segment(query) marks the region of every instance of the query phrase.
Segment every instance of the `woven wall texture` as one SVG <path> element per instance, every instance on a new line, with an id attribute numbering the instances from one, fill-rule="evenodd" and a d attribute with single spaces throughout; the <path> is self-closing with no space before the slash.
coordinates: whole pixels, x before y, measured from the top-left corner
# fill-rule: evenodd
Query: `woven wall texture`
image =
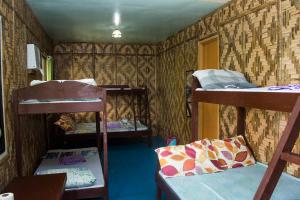
<path id="1" fill-rule="evenodd" d="M 11 94 L 13 89 L 23 87 L 27 85 L 31 79 L 41 77 L 37 74 L 29 75 L 26 69 L 26 43 L 35 43 L 45 52 L 52 53 L 52 42 L 43 30 L 30 9 L 26 4 L 24 0 L 0 0 L 0 13 L 3 18 L 3 59 L 4 81 L 5 112 L 7 145 L 8 155 L 7 157 L 0 161 L 0 192 L 9 181 L 16 176 L 15 146 L 14 142 L 13 123 L 11 100 Z M 23 173 L 27 175 L 31 174 L 36 166 L 39 159 L 45 150 L 45 140 L 43 132 L 43 124 L 40 116 L 22 117 L 21 132 L 23 145 L 22 154 L 24 168 Z"/>
<path id="2" fill-rule="evenodd" d="M 55 70 L 55 79 L 70 79 L 93 78 L 95 79 L 98 85 L 107 85 L 111 84 L 116 85 L 128 85 L 131 87 L 147 87 L 149 91 L 150 110 L 153 128 L 155 129 L 156 125 L 156 77 L 157 55 L 157 45 L 149 45 L 103 44 L 81 43 L 61 43 L 54 46 Z M 133 112 L 130 106 L 130 98 L 122 97 L 108 97 L 108 110 L 109 120 L 115 120 L 123 118 L 133 118 Z M 81 114 L 77 116 L 79 121 L 91 121 L 95 120 L 93 114 Z"/>
<path id="3" fill-rule="evenodd" d="M 185 116 L 184 107 L 184 96 L 183 89 L 185 80 L 184 75 L 185 70 L 193 68 L 197 70 L 197 42 L 213 35 L 218 35 L 220 40 L 220 68 L 236 70 L 244 73 L 249 80 L 259 86 L 276 85 L 300 82 L 300 9 L 299 0 L 233 0 L 231 2 L 173 36 L 162 42 L 159 48 L 159 64 L 157 76 L 158 83 L 157 92 L 159 97 L 157 102 L 160 113 L 158 117 L 159 131 L 163 136 L 176 135 L 181 143 L 190 142 L 191 135 L 190 130 L 190 120 Z M 289 114 L 252 109 L 248 109 L 247 114 L 247 135 L 259 161 L 266 163 L 270 160 L 288 118 Z M 236 111 L 234 107 L 220 106 L 220 132 L 222 138 L 236 134 Z M 289 164 L 287 171 L 296 176 L 300 176 L 300 171 L 299 167 Z M 300 153 L 300 143 L 298 142 L 294 149 L 296 153 Z"/>

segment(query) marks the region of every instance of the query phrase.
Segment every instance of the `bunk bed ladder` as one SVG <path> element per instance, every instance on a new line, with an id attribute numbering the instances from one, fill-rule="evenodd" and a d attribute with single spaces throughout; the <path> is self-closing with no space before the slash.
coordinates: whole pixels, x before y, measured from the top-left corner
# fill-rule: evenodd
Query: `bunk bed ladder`
<path id="1" fill-rule="evenodd" d="M 300 127 L 300 97 L 298 97 L 297 101 L 294 107 L 290 117 L 287 125 L 283 133 L 270 163 L 259 186 L 257 191 L 254 197 L 255 200 L 265 200 L 270 199 L 273 192 L 276 186 L 285 167 L 287 162 L 289 162 L 300 165 L 300 156 L 292 152 L 294 146 L 299 135 Z"/>

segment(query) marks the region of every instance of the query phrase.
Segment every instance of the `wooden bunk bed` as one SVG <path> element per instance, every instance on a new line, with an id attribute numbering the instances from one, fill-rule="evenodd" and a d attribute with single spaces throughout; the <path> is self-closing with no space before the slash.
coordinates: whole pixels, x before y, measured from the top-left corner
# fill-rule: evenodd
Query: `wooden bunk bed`
<path id="1" fill-rule="evenodd" d="M 42 114 L 46 116 L 47 114 L 60 113 L 93 112 L 95 113 L 96 117 L 97 147 L 89 150 L 97 152 L 93 158 L 93 163 L 86 161 L 87 169 L 90 165 L 94 166 L 90 170 L 93 172 L 96 178 L 96 182 L 94 186 L 90 187 L 76 188 L 65 189 L 64 195 L 64 199 L 73 199 L 94 198 L 103 197 L 104 199 L 108 199 L 108 162 L 107 131 L 106 124 L 107 120 L 106 105 L 106 93 L 105 89 L 99 87 L 76 81 L 66 81 L 62 82 L 56 81 L 51 81 L 41 84 L 19 89 L 13 91 L 14 122 L 15 140 L 16 144 L 17 166 L 18 176 L 22 176 L 23 161 L 22 156 L 22 146 L 21 137 L 22 131 L 20 128 L 20 116 L 31 114 Z M 102 113 L 102 119 L 104 126 L 102 135 L 100 132 L 100 113 Z M 43 159 L 40 166 L 45 166 L 46 164 Z M 60 150 L 50 150 L 53 151 L 60 152 Z"/>
<path id="2" fill-rule="evenodd" d="M 108 126 L 107 130 L 108 134 L 108 138 L 124 138 L 143 137 L 147 137 L 148 146 L 151 147 L 152 145 L 152 135 L 150 113 L 149 109 L 148 92 L 147 88 L 131 88 L 127 85 L 104 85 L 99 87 L 106 88 L 107 96 L 111 96 L 115 97 L 117 106 L 118 106 L 118 100 L 119 96 L 126 96 L 130 98 L 129 106 L 133 112 L 133 120 L 129 127 L 110 128 L 110 123 L 117 124 L 121 124 L 122 121 L 108 122 Z M 95 127 L 89 123 L 78 123 L 77 125 L 78 129 L 73 132 L 66 132 L 59 128 L 58 130 L 63 136 L 65 143 L 72 143 L 76 141 L 89 140 L 93 140 L 95 137 Z M 117 109 L 116 107 L 116 114 L 118 117 Z"/>
<path id="3" fill-rule="evenodd" d="M 287 162 L 294 163 L 300 165 L 300 156 L 291 152 L 299 135 L 300 127 L 300 91 L 271 91 L 256 89 L 245 90 L 241 89 L 236 90 L 232 89 L 225 89 L 203 90 L 198 80 L 194 77 L 192 89 L 192 141 L 198 140 L 198 131 L 199 127 L 198 120 L 198 103 L 202 102 L 235 106 L 237 109 L 237 131 L 238 135 L 243 135 L 245 139 L 246 113 L 245 108 L 253 108 L 286 112 L 291 112 L 291 115 L 271 161 L 265 168 L 257 171 L 250 167 L 244 167 L 237 170 L 239 174 L 237 180 L 230 176 L 231 182 L 237 181 L 237 188 L 244 177 L 250 171 L 256 171 L 253 179 L 245 180 L 246 184 L 243 189 L 246 191 L 252 189 L 247 199 L 263 200 L 270 199 L 273 193 L 280 196 L 283 191 L 287 196 L 279 198 L 286 200 L 288 195 L 297 192 L 300 184 L 300 180 L 282 173 Z M 157 199 L 161 199 L 161 191 L 166 192 L 169 199 L 175 200 L 184 199 L 176 192 L 172 178 L 168 179 L 164 179 L 160 174 L 160 166 L 156 174 L 157 188 Z M 227 172 L 222 172 L 213 174 L 201 175 L 197 183 L 201 183 L 197 186 L 197 194 L 206 193 L 210 192 L 207 188 L 203 189 L 200 184 L 205 185 L 205 181 L 209 182 L 211 177 L 223 178 Z M 225 186 L 230 187 L 225 180 L 220 186 L 215 183 L 211 183 L 217 190 Z M 181 184 L 189 184 L 185 179 L 187 177 L 180 177 Z M 241 190 L 237 194 L 237 199 L 244 199 Z M 294 191 L 287 191 L 291 188 L 297 189 Z M 285 186 L 292 182 L 291 187 Z M 184 185 L 181 185 L 180 190 L 183 190 Z M 200 194 L 196 199 L 202 199 Z M 300 194 L 296 194 L 298 199 Z M 192 200 L 193 198 L 187 198 Z M 277 184 L 278 186 L 275 191 Z M 259 180 L 263 177 L 261 181 Z"/>

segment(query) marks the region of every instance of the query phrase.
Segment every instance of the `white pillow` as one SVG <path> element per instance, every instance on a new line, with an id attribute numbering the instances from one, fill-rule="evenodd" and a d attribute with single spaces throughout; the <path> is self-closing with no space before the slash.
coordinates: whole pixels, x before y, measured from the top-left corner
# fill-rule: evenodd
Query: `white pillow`
<path id="1" fill-rule="evenodd" d="M 242 88 L 252 88 L 256 87 L 256 86 L 248 82 L 242 73 L 236 71 L 226 70 L 207 69 L 205 70 L 199 70 L 194 72 L 193 75 L 194 76 L 198 79 L 203 89 L 211 89 Z"/>
<path id="2" fill-rule="evenodd" d="M 93 79 L 80 79 L 78 80 L 53 80 L 51 81 L 56 81 L 62 83 L 68 81 L 75 81 L 88 84 L 90 85 L 97 86 L 97 84 L 95 80 Z M 32 82 L 31 80 L 30 86 L 32 86 L 48 82 L 49 81 L 34 80 Z"/>

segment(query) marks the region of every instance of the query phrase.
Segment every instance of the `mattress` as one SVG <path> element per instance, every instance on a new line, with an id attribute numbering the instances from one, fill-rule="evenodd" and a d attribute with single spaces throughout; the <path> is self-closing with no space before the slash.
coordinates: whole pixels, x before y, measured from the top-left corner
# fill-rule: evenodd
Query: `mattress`
<path id="1" fill-rule="evenodd" d="M 247 167 L 229 169 L 223 172 L 193 176 L 177 177 L 164 179 L 167 183 L 176 193 L 182 200 L 248 200 L 253 199 L 260 182 L 266 170 L 267 166 L 260 163 Z M 300 200 L 300 180 L 285 173 L 283 173 L 277 186 L 271 198 L 273 200 Z"/>
<path id="2" fill-rule="evenodd" d="M 47 99 L 41 100 L 33 99 L 21 101 L 20 104 L 26 104 L 24 105 L 35 104 L 45 104 L 54 103 L 52 104 L 59 103 L 76 103 L 89 102 L 93 103 L 91 102 L 101 102 L 101 99 L 94 99 L 96 98 L 90 99 L 88 99 L 84 98 L 86 99 Z"/>
<path id="3" fill-rule="evenodd" d="M 108 133 L 113 132 L 123 132 L 134 131 L 135 129 L 134 125 L 135 124 L 131 123 L 127 126 L 123 126 L 125 125 L 120 122 L 122 121 L 111 121 L 113 122 L 108 122 L 107 129 L 107 131 Z M 81 134 L 92 133 L 96 133 L 96 125 L 93 121 L 92 123 L 80 123 L 76 124 L 76 130 L 71 132 L 67 132 L 65 133 L 66 135 L 75 134 Z M 144 131 L 148 130 L 148 127 L 143 124 L 139 122 L 139 124 L 137 121 L 137 131 Z M 102 125 L 101 123 L 101 131 L 103 130 Z"/>
<path id="4" fill-rule="evenodd" d="M 38 174 L 40 172 L 51 169 L 72 168 L 82 168 L 84 167 L 88 169 L 93 173 L 96 178 L 96 183 L 93 185 L 89 187 L 76 188 L 66 189 L 67 190 L 80 190 L 84 189 L 95 188 L 104 187 L 104 180 L 99 156 L 98 151 L 96 147 L 91 147 L 93 148 L 70 149 L 49 150 L 34 174 Z M 59 159 L 61 153 L 63 153 L 64 152 L 80 152 L 85 157 L 86 161 L 87 162 L 68 165 L 64 165 L 60 164 Z M 53 153 L 54 154 L 49 154 L 49 153 Z"/>
<path id="5" fill-rule="evenodd" d="M 279 93 L 300 93 L 300 90 L 290 90 L 286 89 L 278 90 L 269 90 L 268 87 L 261 87 L 259 88 L 240 89 L 236 89 L 232 88 L 224 89 L 209 89 L 197 88 L 196 91 L 210 91 L 227 92 L 262 92 Z"/>

